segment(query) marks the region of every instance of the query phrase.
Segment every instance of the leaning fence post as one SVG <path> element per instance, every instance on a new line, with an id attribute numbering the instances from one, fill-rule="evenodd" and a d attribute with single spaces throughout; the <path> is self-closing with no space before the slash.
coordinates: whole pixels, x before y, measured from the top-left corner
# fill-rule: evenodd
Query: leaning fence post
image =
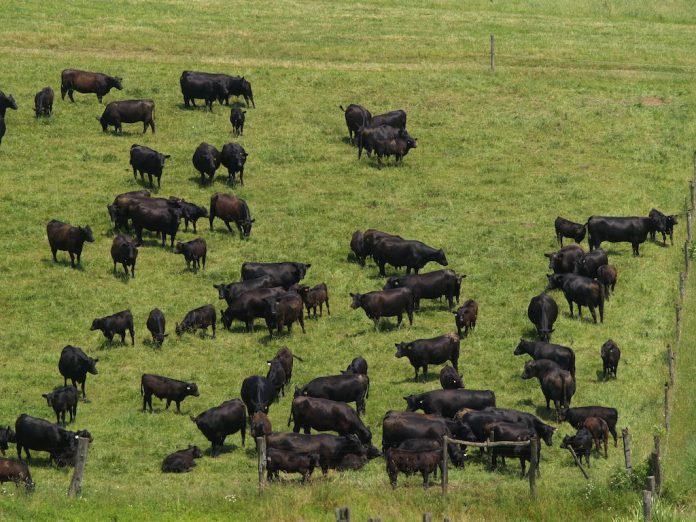
<path id="1" fill-rule="evenodd" d="M 654 496 L 656 492 L 655 489 L 655 477 L 651 475 L 647 477 L 647 486 L 653 496 Z"/>
<path id="2" fill-rule="evenodd" d="M 78 437 L 78 445 L 75 466 L 73 474 L 68 491 L 68 496 L 75 497 L 81 493 L 85 467 L 88 455 L 89 439 L 84 437 Z"/>
<path id="3" fill-rule="evenodd" d="M 655 478 L 655 486 L 656 494 L 660 494 L 661 490 L 662 480 L 661 457 L 660 438 L 661 436 L 657 435 L 654 438 L 655 449 L 652 455 L 653 463 L 653 474 Z"/>
<path id="4" fill-rule="evenodd" d="M 695 208 L 696 198 L 696 184 L 695 186 L 696 181 L 692 181 L 690 184 L 690 201 L 691 203 L 689 208 L 693 209 Z"/>
<path id="5" fill-rule="evenodd" d="M 684 271 L 688 274 L 689 264 L 689 251 L 688 247 L 689 243 L 688 242 L 684 242 L 683 250 L 684 258 L 684 263 L 685 263 L 684 267 Z"/>
<path id="6" fill-rule="evenodd" d="M 256 437 L 256 446 L 258 458 L 259 487 L 261 491 L 265 488 L 266 484 L 266 469 L 267 465 L 266 450 L 266 441 L 265 437 Z"/>
<path id="7" fill-rule="evenodd" d="M 350 508 L 348 507 L 343 507 L 341 508 L 336 508 L 335 512 L 336 516 L 336 521 L 339 522 L 350 522 Z"/>
<path id="8" fill-rule="evenodd" d="M 680 272 L 679 277 L 679 285 L 680 303 L 683 303 L 685 295 L 686 287 L 686 276 L 684 272 Z"/>
<path id="9" fill-rule="evenodd" d="M 492 72 L 495 72 L 495 43 L 494 36 L 492 33 L 490 36 L 490 68 Z"/>
<path id="10" fill-rule="evenodd" d="M 432 518 L 430 513 L 427 512 L 423 514 L 423 519 L 422 517 L 423 522 L 432 522 Z"/>
<path id="11" fill-rule="evenodd" d="M 692 211 L 691 209 L 687 211 L 687 241 L 690 242 L 692 241 Z M 693 189 L 694 186 L 693 181 L 691 185 Z"/>
<path id="12" fill-rule="evenodd" d="M 677 303 L 675 306 L 675 336 L 677 341 L 679 341 L 680 337 L 681 323 L 681 308 L 680 304 Z"/>
<path id="13" fill-rule="evenodd" d="M 668 365 L 670 382 L 670 386 L 674 386 L 675 380 L 675 358 L 674 353 L 670 344 L 668 344 L 668 349 L 667 353 L 668 359 Z"/>
<path id="14" fill-rule="evenodd" d="M 665 430 L 669 432 L 670 426 L 670 419 L 671 415 L 670 408 L 669 394 L 670 390 L 668 381 L 664 386 L 664 416 Z"/>
<path id="15" fill-rule="evenodd" d="M 448 437 L 445 435 L 442 442 L 442 467 L 441 471 L 442 489 L 442 494 L 445 495 L 447 494 L 448 484 Z"/>
<path id="16" fill-rule="evenodd" d="M 630 477 L 633 473 L 631 453 L 631 439 L 628 427 L 622 429 L 622 436 L 624 449 L 625 463 L 626 469 Z"/>
<path id="17" fill-rule="evenodd" d="M 650 522 L 652 518 L 652 495 L 650 491 L 644 489 L 643 494 L 643 513 L 644 521 Z"/>
<path id="18" fill-rule="evenodd" d="M 529 477 L 530 493 L 532 498 L 536 499 L 536 478 L 538 467 L 538 451 L 539 443 L 538 438 L 534 437 L 529 440 L 530 446 L 530 464 Z"/>

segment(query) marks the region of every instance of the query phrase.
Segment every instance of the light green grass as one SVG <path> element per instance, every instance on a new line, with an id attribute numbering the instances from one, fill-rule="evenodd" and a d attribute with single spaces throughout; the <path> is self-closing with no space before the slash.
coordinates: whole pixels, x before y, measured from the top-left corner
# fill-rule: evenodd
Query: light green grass
<path id="1" fill-rule="evenodd" d="M 579 221 L 591 215 L 645 215 L 654 206 L 671 213 L 683 211 L 694 141 L 694 15 L 688 3 L 579 2 L 374 2 L 348 5 L 334 2 L 131 2 L 59 4 L 21 1 L 0 4 L 4 30 L 0 50 L 0 88 L 16 97 L 21 109 L 7 112 L 8 131 L 0 148 L 2 239 L 0 424 L 12 424 L 19 413 L 53 418 L 40 395 L 62 382 L 56 368 L 61 347 L 71 343 L 100 358 L 99 375 L 88 377 L 89 404 L 79 404 L 77 426 L 94 434 L 82 500 L 65 499 L 70 472 L 48 468 L 40 456 L 31 467 L 38 489 L 30 498 L 10 487 L 0 496 L 0 511 L 7 519 L 328 520 L 337 506 L 350 505 L 357 519 L 416 520 L 424 510 L 456 520 L 603 520 L 630 515 L 638 498 L 634 491 L 608 485 L 622 467 L 622 451 L 611 448 L 608 461 L 597 459 L 587 483 L 558 446 L 544 450 L 538 502 L 531 501 L 514 465 L 491 474 L 478 462 L 451 473 L 451 495 L 443 501 L 436 486 L 425 492 L 416 478 L 404 479 L 391 491 L 381 458 L 357 473 L 316 474 L 308 487 L 291 478 L 257 496 L 255 455 L 238 447 L 239 435 L 228 438 L 228 450 L 218 459 L 203 458 L 191 475 L 167 477 L 158 471 L 163 456 L 188 444 L 209 445 L 187 417 L 237 395 L 244 376 L 266 372 L 265 361 L 285 344 L 306 360 L 295 367 L 294 385 L 340 370 L 359 354 L 370 363 L 371 387 L 366 419 L 379 446 L 383 412 L 404 407 L 403 395 L 440 387 L 435 378 L 415 384 L 407 361 L 394 359 L 394 342 L 437 335 L 454 329 L 452 318 L 438 303 L 426 302 L 413 327 L 375 332 L 362 312 L 350 310 L 348 292 L 376 290 L 384 283 L 373 264 L 363 268 L 347 260 L 351 232 L 373 226 L 444 248 L 453 269 L 466 274 L 462 294 L 481 303 L 477 331 L 462 343 L 460 365 L 468 388 L 494 388 L 500 406 L 519 408 L 548 418 L 537 383 L 519 379 L 524 360 L 511 355 L 520 337 L 530 335 L 527 301 L 545 287 L 546 253 L 554 248 L 553 220 L 558 214 Z M 140 252 L 135 281 L 113 276 L 109 250 L 112 233 L 105 206 L 119 193 L 139 188 L 128 170 L 128 148 L 138 142 L 172 155 L 163 174 L 161 196 L 176 195 L 206 206 L 214 191 L 230 191 L 221 178 L 211 186 L 200 187 L 189 159 L 201 140 L 220 147 L 231 138 L 228 110 L 215 105 L 213 114 L 182 110 L 178 79 L 184 68 L 244 74 L 252 83 L 258 109 L 249 109 L 242 144 L 250 154 L 240 196 L 246 199 L 256 220 L 250 241 L 198 222 L 209 249 L 208 269 L 198 274 L 185 271 L 183 259 L 149 241 Z M 661 419 L 665 343 L 670 342 L 684 225 L 678 225 L 674 248 L 646 242 L 636 260 L 627 245 L 606 246 L 620 279 L 601 326 L 569 319 L 562 294 L 553 293 L 562 311 L 553 340 L 576 349 L 578 388 L 573 404 L 612 404 L 633 434 L 635 463 L 646 460 Z M 310 261 L 307 283 L 327 282 L 334 315 L 307 323 L 307 330 L 269 342 L 260 322 L 254 335 L 220 331 L 216 340 L 190 335 L 168 339 L 160 351 L 145 344 L 147 311 L 156 306 L 166 313 L 169 331 L 192 307 L 218 302 L 212 284 L 236 280 L 244 261 Z M 124 91 L 112 91 L 104 101 L 144 97 L 155 99 L 157 134 L 139 135 L 138 125 L 126 126 L 124 137 L 102 133 L 96 118 L 103 110 L 94 97 L 76 94 L 76 104 L 56 100 L 51 120 L 35 121 L 31 107 L 34 93 L 47 84 L 59 92 L 60 71 L 71 66 L 123 76 Z M 374 160 L 356 161 L 338 104 L 363 103 L 375 113 L 401 107 L 409 113 L 408 129 L 419 143 L 399 168 L 376 169 Z M 144 371 L 197 381 L 202 395 L 183 402 L 184 415 L 140 413 L 139 378 Z M 52 218 L 92 226 L 97 242 L 86 245 L 80 271 L 51 261 L 44 225 Z M 136 320 L 137 347 L 107 346 L 90 320 L 130 307 Z M 602 382 L 599 348 L 608 337 L 616 340 L 623 352 L 618 381 Z M 284 431 L 291 400 L 287 396 L 270 409 L 274 427 Z M 489 33 L 496 33 L 498 71 L 487 71 Z M 685 483 L 675 503 L 694 491 Z M 641 103 L 644 98 L 660 98 L 657 107 Z M 572 432 L 562 424 L 556 439 Z"/>

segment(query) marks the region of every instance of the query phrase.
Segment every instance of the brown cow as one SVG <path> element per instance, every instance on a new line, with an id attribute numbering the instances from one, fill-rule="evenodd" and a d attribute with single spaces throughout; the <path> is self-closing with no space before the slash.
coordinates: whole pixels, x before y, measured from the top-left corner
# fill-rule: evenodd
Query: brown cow
<path id="1" fill-rule="evenodd" d="M 251 434 L 256 438 L 263 437 L 272 433 L 272 427 L 271 423 L 266 414 L 260 411 L 258 411 L 253 415 L 250 427 Z"/>
<path id="2" fill-rule="evenodd" d="M 213 222 L 216 216 L 223 221 L 231 233 L 232 231 L 229 223 L 234 221 L 239 231 L 241 240 L 249 237 L 251 232 L 252 224 L 255 220 L 251 218 L 249 209 L 246 201 L 231 194 L 215 193 L 211 198 L 209 217 L 210 225 L 210 229 L 213 230 Z"/>
<path id="3" fill-rule="evenodd" d="M 583 422 L 583 427 L 587 429 L 591 433 L 597 452 L 601 454 L 601 444 L 603 441 L 605 458 L 608 458 L 607 446 L 609 433 L 608 425 L 606 421 L 600 417 L 589 417 Z"/>
<path id="4" fill-rule="evenodd" d="M 112 77 L 104 74 L 72 69 L 67 69 L 62 71 L 61 76 L 61 96 L 64 101 L 66 92 L 72 102 L 74 102 L 73 93 L 75 91 L 82 93 L 95 93 L 100 104 L 103 98 L 113 87 L 122 91 L 122 78 L 118 77 Z"/>
<path id="5" fill-rule="evenodd" d="M 462 328 L 464 328 L 464 333 L 463 337 L 467 337 L 469 330 L 475 329 L 478 311 L 478 305 L 476 301 L 469 299 L 456 312 L 452 312 L 455 317 L 455 321 L 459 336 L 462 337 Z"/>
<path id="6" fill-rule="evenodd" d="M 66 251 L 69 253 L 71 261 L 71 267 L 75 268 L 75 255 L 77 258 L 77 264 L 79 265 L 84 242 L 94 242 L 94 238 L 90 227 L 74 227 L 69 224 L 55 220 L 51 220 L 47 225 L 47 234 L 53 257 L 54 262 L 57 262 L 56 254 L 58 250 Z"/>
<path id="7" fill-rule="evenodd" d="M 307 310 L 307 316 L 310 317 L 310 309 L 312 309 L 315 320 L 317 316 L 317 307 L 319 307 L 320 316 L 323 316 L 323 304 L 326 304 L 328 316 L 330 314 L 328 290 L 325 283 L 321 283 L 311 288 L 305 285 L 299 287 L 298 292 Z"/>
<path id="8" fill-rule="evenodd" d="M 13 481 L 18 487 L 20 482 L 24 483 L 25 487 L 27 491 L 32 491 L 35 486 L 32 480 L 29 469 L 26 463 L 5 458 L 0 458 L 0 483 Z"/>

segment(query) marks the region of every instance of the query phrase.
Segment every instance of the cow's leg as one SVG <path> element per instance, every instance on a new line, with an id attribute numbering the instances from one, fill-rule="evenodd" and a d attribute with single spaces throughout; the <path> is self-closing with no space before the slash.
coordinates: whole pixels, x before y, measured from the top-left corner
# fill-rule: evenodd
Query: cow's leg
<path id="1" fill-rule="evenodd" d="M 233 231 L 228 221 L 224 221 L 225 226 L 226 226 L 231 233 L 233 233 Z"/>
<path id="2" fill-rule="evenodd" d="M 418 382 L 418 367 L 416 366 L 414 366 L 415 373 L 414 382 Z"/>
<path id="3" fill-rule="evenodd" d="M 594 306 L 588 305 L 588 307 L 592 316 L 593 320 L 593 321 L 596 325 L 597 321 L 597 320 Z"/>
<path id="4" fill-rule="evenodd" d="M 71 267 L 74 268 L 75 266 L 75 254 L 74 256 L 73 252 L 69 252 L 69 254 L 71 261 Z"/>
<path id="5" fill-rule="evenodd" d="M 567 297 L 566 298 L 569 306 L 570 312 L 570 316 L 572 319 L 573 315 L 573 303 L 571 299 Z"/>
<path id="6" fill-rule="evenodd" d="M 151 130 L 154 135 L 155 132 L 155 126 L 154 121 L 152 118 L 149 123 Z"/>
<path id="7" fill-rule="evenodd" d="M 635 256 L 639 256 L 639 243 L 633 243 L 633 255 Z"/>
<path id="8" fill-rule="evenodd" d="M 146 410 L 147 405 L 147 401 L 148 397 L 147 394 L 144 394 L 143 397 L 143 404 L 142 411 L 145 412 Z"/>
<path id="9" fill-rule="evenodd" d="M 57 249 L 53 248 L 52 249 L 52 254 L 54 262 L 57 262 L 57 256 L 56 258 Z"/>
<path id="10" fill-rule="evenodd" d="M 521 474 L 521 478 L 524 478 L 526 470 L 526 459 L 522 458 L 520 458 Z"/>
<path id="11" fill-rule="evenodd" d="M 374 323 L 374 327 L 376 331 L 379 331 L 379 318 L 372 318 Z"/>
<path id="12" fill-rule="evenodd" d="M 327 296 L 326 302 L 327 310 L 327 314 L 330 316 L 331 315 L 329 305 L 329 300 Z"/>
<path id="13" fill-rule="evenodd" d="M 212 322 L 211 324 L 212 332 L 212 337 L 213 339 L 216 338 L 216 322 Z"/>
<path id="14" fill-rule="evenodd" d="M 407 314 L 409 321 L 409 325 L 412 326 L 413 324 L 413 311 L 409 310 L 407 310 Z"/>
<path id="15" fill-rule="evenodd" d="M 180 408 L 180 401 L 175 401 L 176 405 L 176 407 L 177 413 L 181 413 Z"/>
<path id="16" fill-rule="evenodd" d="M 83 380 L 81 384 L 81 388 L 83 399 L 84 401 L 86 398 L 85 389 L 86 377 L 85 380 Z M 76 389 L 77 387 L 75 381 L 73 381 L 73 385 Z"/>
<path id="17" fill-rule="evenodd" d="M 604 311 L 604 302 L 602 301 L 601 300 L 599 304 L 600 322 L 603 323 Z"/>
<path id="18" fill-rule="evenodd" d="M 69 88 L 68 93 L 68 95 L 71 101 L 72 102 L 74 103 L 75 101 L 73 97 L 73 92 L 74 92 L 72 88 Z"/>
<path id="19" fill-rule="evenodd" d="M 400 312 L 397 316 L 397 327 L 400 327 L 403 319 L 403 314 L 401 313 Z"/>
<path id="20" fill-rule="evenodd" d="M 152 174 L 148 173 L 148 178 L 150 187 L 154 189 L 153 178 Z"/>
<path id="21" fill-rule="evenodd" d="M 429 472 L 426 470 L 421 471 L 423 478 L 423 484 L 424 488 L 428 488 L 429 486 Z"/>
<path id="22" fill-rule="evenodd" d="M 166 399 L 166 405 L 165 409 L 168 409 L 171 403 L 171 399 Z"/>
<path id="23" fill-rule="evenodd" d="M 303 315 L 304 314 L 300 313 L 299 319 L 298 319 L 302 329 L 303 333 L 306 333 L 304 322 Z M 316 316 L 316 308 L 315 310 L 315 318 Z"/>
<path id="24" fill-rule="evenodd" d="M 241 186 L 244 186 L 243 177 L 244 169 L 242 166 L 242 170 L 241 168 L 239 176 L 240 178 L 240 182 Z"/>

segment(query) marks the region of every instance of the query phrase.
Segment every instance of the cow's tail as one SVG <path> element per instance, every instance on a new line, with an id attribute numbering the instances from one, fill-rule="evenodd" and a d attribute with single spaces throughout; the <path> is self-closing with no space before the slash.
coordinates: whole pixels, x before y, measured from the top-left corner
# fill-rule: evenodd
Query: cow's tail
<path id="1" fill-rule="evenodd" d="M 367 399 L 369 398 L 369 394 L 370 382 L 369 377 L 366 376 L 367 380 L 367 386 L 366 388 L 365 399 Z"/>
<path id="2" fill-rule="evenodd" d="M 342 105 L 339 105 L 340 110 L 345 113 L 345 110 Z"/>
<path id="3" fill-rule="evenodd" d="M 573 352 L 571 352 L 571 359 L 569 367 L 570 367 L 570 372 L 574 379 L 575 375 L 576 369 L 575 357 L 575 353 Z"/>
<path id="4" fill-rule="evenodd" d="M 604 310 L 604 306 L 605 300 L 608 290 L 602 282 L 598 280 L 597 282 L 599 286 L 599 309 L 601 322 L 603 322 Z"/>
<path id="5" fill-rule="evenodd" d="M 294 409 L 291 407 L 290 415 L 289 416 L 287 426 L 290 426 L 291 422 L 295 421 L 294 420 Z"/>
<path id="6" fill-rule="evenodd" d="M 141 387 L 140 385 L 141 396 L 144 396 L 144 387 L 141 379 Z"/>
<path id="7" fill-rule="evenodd" d="M 567 398 L 567 389 L 566 378 L 563 374 L 562 377 L 562 408 L 567 408 L 567 402 L 566 404 Z"/>
<path id="8" fill-rule="evenodd" d="M 212 231 L 213 226 L 213 222 L 215 217 L 215 211 L 216 205 L 218 198 L 218 194 L 216 193 L 211 197 L 209 216 L 210 227 Z"/>

